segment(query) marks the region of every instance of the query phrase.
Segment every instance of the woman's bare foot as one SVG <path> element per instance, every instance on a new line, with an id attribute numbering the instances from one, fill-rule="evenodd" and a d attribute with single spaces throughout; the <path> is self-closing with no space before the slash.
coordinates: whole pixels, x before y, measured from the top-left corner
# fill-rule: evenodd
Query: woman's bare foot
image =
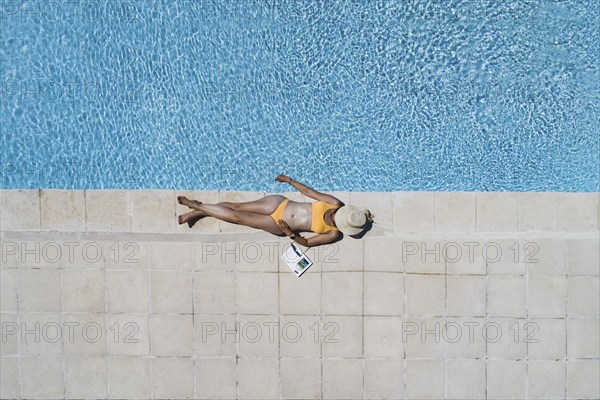
<path id="1" fill-rule="evenodd" d="M 178 216 L 178 223 L 180 224 L 187 223 L 190 228 L 192 228 L 195 224 L 195 223 L 206 216 L 203 212 L 199 211 L 192 211 Z"/>
<path id="2" fill-rule="evenodd" d="M 187 213 L 178 216 L 178 224 L 181 224 L 179 225 L 186 223 L 188 221 L 190 217 L 187 215 L 192 213 Z"/>
<path id="3" fill-rule="evenodd" d="M 190 200 L 186 198 L 188 197 L 182 196 L 177 196 L 177 200 L 179 204 L 185 205 L 185 201 L 186 202 Z"/>
<path id="4" fill-rule="evenodd" d="M 194 205 L 197 206 L 202 204 L 203 203 L 196 200 L 191 200 L 184 196 L 178 196 L 177 199 L 178 203 L 182 205 L 187 206 L 192 209 Z"/>

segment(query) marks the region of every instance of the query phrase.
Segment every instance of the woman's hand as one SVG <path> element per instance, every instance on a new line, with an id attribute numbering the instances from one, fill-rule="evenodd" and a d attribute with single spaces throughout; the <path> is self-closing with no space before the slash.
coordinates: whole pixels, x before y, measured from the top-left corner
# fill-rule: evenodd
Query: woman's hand
<path id="1" fill-rule="evenodd" d="M 277 222 L 277 223 L 279 227 L 285 235 L 286 234 L 289 238 L 289 236 L 293 235 L 293 232 L 289 226 L 283 219 L 279 219 Z"/>
<path id="2" fill-rule="evenodd" d="M 275 178 L 276 181 L 281 182 L 289 183 L 291 182 L 291 178 L 285 175 L 281 174 Z"/>

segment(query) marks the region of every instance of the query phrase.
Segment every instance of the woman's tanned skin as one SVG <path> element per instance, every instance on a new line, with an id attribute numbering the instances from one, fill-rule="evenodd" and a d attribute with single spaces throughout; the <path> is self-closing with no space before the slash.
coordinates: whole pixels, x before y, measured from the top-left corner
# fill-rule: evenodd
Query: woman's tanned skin
<path id="1" fill-rule="evenodd" d="M 296 243 L 306 247 L 312 247 L 331 243 L 339 239 L 342 235 L 338 230 L 333 230 L 306 238 L 301 236 L 299 232 L 310 232 L 312 220 L 312 205 L 308 202 L 289 201 L 284 211 L 283 218 L 275 222 L 271 215 L 286 197 L 279 195 L 269 195 L 261 199 L 244 203 L 223 202 L 216 204 L 205 204 L 198 201 L 188 199 L 184 196 L 178 196 L 179 203 L 195 210 L 179 216 L 179 224 L 187 223 L 191 228 L 200 218 L 213 217 L 228 222 L 260 229 L 278 236 L 286 235 L 293 238 Z M 279 182 L 288 183 L 304 195 L 313 199 L 337 206 L 344 206 L 342 202 L 333 196 L 319 192 L 285 175 L 279 175 L 274 179 Z M 327 210 L 324 216 L 325 224 L 335 227 L 336 208 Z"/>

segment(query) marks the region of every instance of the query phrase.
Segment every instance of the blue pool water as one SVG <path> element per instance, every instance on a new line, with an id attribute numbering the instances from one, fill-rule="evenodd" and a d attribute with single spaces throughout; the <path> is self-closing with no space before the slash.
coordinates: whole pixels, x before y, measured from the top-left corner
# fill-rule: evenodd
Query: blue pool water
<path id="1" fill-rule="evenodd" d="M 398 190 L 534 191 L 599 191 L 599 62 L 600 2 L 527 0 L 331 1 L 262 0 L 242 1 L 1 1 L 0 6 L 0 104 L 2 188 L 133 188 L 281 190 L 272 178 L 282 171 L 321 190 L 393 191 Z"/>

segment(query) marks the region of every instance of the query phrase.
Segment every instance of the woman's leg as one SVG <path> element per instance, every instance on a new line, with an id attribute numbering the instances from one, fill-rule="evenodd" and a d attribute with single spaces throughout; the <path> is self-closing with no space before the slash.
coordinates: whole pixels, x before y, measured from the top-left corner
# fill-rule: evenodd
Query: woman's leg
<path id="1" fill-rule="evenodd" d="M 280 235 L 283 233 L 273 219 L 267 214 L 236 210 L 220 204 L 207 204 L 195 203 L 182 196 L 178 196 L 178 200 L 181 204 L 202 212 L 207 216 L 211 216 L 224 221 L 263 230 L 276 235 Z M 267 206 L 265 204 L 259 205 L 254 204 L 249 206 L 251 208 L 263 210 L 267 209 L 271 209 L 271 204 Z M 245 204 L 248 210 L 248 203 L 230 203 L 233 204 Z M 272 210 L 274 211 L 280 201 Z M 259 202 L 265 199 L 261 199 L 256 201 Z M 273 198 L 268 202 L 273 202 Z"/>
<path id="2" fill-rule="evenodd" d="M 233 210 L 240 211 L 248 212 L 266 215 L 269 215 L 273 213 L 285 198 L 284 196 L 280 195 L 269 195 L 262 198 L 254 201 L 238 203 L 228 202 L 223 202 L 216 204 L 227 207 Z"/>

